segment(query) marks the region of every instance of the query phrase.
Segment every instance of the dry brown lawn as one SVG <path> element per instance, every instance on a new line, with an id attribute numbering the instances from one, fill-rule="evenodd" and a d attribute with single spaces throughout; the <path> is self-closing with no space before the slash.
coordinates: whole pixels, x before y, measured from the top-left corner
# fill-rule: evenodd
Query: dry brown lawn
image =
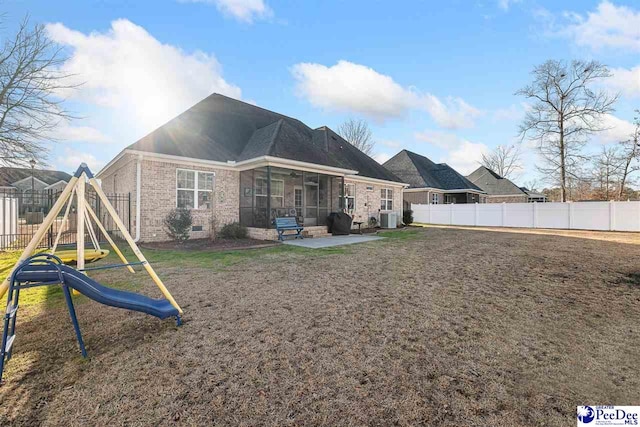
<path id="1" fill-rule="evenodd" d="M 77 310 L 91 360 L 81 360 L 65 307 L 59 304 L 31 307 L 20 318 L 14 356 L 0 391 L 0 425 L 128 426 L 141 425 L 380 425 L 574 426 L 576 404 L 640 404 L 640 245 L 562 236 L 431 228 L 397 235 L 386 240 L 331 250 L 263 249 L 225 261 L 219 258 L 191 260 L 157 256 L 156 268 L 185 310 L 185 324 L 177 329 L 172 322 L 98 305 L 91 301 L 78 301 Z M 132 280 L 125 272 L 96 274 L 102 282 Z M 134 275 L 141 291 L 156 296 L 158 291 L 141 275 Z"/>

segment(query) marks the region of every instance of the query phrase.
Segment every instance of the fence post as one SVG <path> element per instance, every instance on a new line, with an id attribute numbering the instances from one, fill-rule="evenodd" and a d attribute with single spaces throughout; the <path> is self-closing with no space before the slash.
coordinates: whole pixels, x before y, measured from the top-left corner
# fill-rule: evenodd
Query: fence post
<path id="1" fill-rule="evenodd" d="M 533 204 L 533 228 L 537 228 L 538 226 L 538 209 L 537 202 L 534 201 Z"/>
<path id="2" fill-rule="evenodd" d="M 478 204 L 476 201 L 474 211 L 474 226 L 477 226 L 478 224 L 478 218 L 479 212 L 478 213 L 479 206 L 478 208 Z"/>
<path id="3" fill-rule="evenodd" d="M 506 225 L 506 202 L 502 202 L 501 213 L 501 217 L 502 223 L 501 221 L 501 226 L 505 227 Z"/>
<path id="4" fill-rule="evenodd" d="M 615 203 L 612 199 L 610 202 L 609 209 L 609 229 L 610 231 L 614 231 L 616 227 L 615 220 Z"/>
<path id="5" fill-rule="evenodd" d="M 427 204 L 428 212 L 428 223 L 431 224 L 432 222 L 432 221 L 431 204 L 429 203 Z"/>
<path id="6" fill-rule="evenodd" d="M 569 222 L 568 227 L 569 229 L 573 229 L 573 222 L 574 212 L 573 203 L 571 202 L 567 202 L 569 205 L 569 210 L 568 208 L 569 216 Z"/>
<path id="7" fill-rule="evenodd" d="M 453 225 L 453 203 L 450 203 L 449 214 L 449 225 Z"/>

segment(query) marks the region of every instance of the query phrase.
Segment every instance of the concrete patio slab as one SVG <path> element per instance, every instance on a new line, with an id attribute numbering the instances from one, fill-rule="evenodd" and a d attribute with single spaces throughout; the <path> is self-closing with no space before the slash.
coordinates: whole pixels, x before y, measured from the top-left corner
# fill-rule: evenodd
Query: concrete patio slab
<path id="1" fill-rule="evenodd" d="M 316 238 L 294 239 L 284 241 L 284 244 L 301 247 L 314 249 L 321 248 L 326 248 L 336 246 L 367 242 L 384 239 L 382 237 L 362 235 L 346 235 L 344 236 L 336 236 Z"/>

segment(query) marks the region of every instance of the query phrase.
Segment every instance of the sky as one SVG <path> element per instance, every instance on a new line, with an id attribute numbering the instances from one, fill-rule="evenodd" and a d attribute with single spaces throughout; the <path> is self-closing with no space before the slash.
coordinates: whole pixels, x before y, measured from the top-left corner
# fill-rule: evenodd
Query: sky
<path id="1" fill-rule="evenodd" d="M 47 167 L 73 171 L 83 161 L 96 171 L 129 145 L 210 94 L 221 93 L 299 119 L 313 128 L 325 125 L 335 129 L 348 118 L 368 120 L 376 143 L 374 159 L 383 162 L 404 148 L 448 164 L 467 175 L 476 168 L 483 153 L 498 145 L 521 144 L 524 168 L 517 179 L 524 183 L 542 179 L 536 170 L 537 156 L 532 142 L 519 142 L 518 129 L 528 103 L 514 93 L 531 81 L 531 69 L 547 60 L 596 59 L 609 66 L 613 74 L 601 88 L 621 95 L 614 113 L 604 119 L 609 129 L 592 137 L 586 150 L 594 153 L 631 133 L 634 110 L 640 108 L 640 2 L 511 0 L 396 1 L 192 0 L 97 0 L 93 1 L 5 0 L 0 7 L 4 12 L 3 37 L 28 13 L 32 22 L 44 24 L 50 37 L 62 46 L 69 59 L 63 67 L 81 87 L 60 94 L 78 118 L 56 129 L 56 143 L 52 143 Z"/>

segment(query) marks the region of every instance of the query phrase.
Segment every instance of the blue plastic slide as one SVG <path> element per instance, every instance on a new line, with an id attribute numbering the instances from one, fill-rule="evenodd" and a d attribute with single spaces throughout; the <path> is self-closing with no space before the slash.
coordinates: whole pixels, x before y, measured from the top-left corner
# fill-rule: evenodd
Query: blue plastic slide
<path id="1" fill-rule="evenodd" d="M 104 286 L 82 273 L 66 265 L 59 265 L 57 269 L 47 265 L 32 265 L 22 268 L 18 273 L 16 278 L 20 281 L 41 282 L 54 282 L 59 281 L 61 273 L 65 284 L 91 299 L 108 306 L 142 312 L 162 319 L 180 316 L 178 311 L 167 299 L 153 299 L 146 296 L 130 292 L 119 290 Z"/>

